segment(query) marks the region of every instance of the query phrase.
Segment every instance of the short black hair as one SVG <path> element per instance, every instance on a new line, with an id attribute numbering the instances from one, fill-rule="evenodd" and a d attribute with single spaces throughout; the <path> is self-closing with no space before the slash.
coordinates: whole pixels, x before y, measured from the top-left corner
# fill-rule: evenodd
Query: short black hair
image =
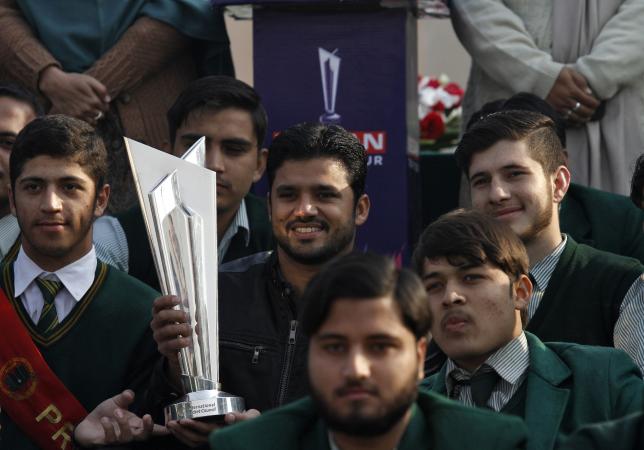
<path id="1" fill-rule="evenodd" d="M 419 339 L 427 335 L 431 325 L 431 313 L 425 289 L 419 277 L 410 270 L 396 267 L 393 259 L 372 253 L 350 253 L 330 261 L 309 283 L 302 298 L 304 307 L 302 319 L 303 330 L 309 336 L 314 335 L 327 318 L 334 302 L 341 298 L 346 299 L 366 300 L 390 296 L 398 307 L 403 324 Z"/>
<path id="2" fill-rule="evenodd" d="M 635 164 L 635 168 L 631 183 L 631 192 L 630 197 L 633 202 L 638 208 L 642 208 L 642 190 L 644 187 L 644 152 L 638 158 Z"/>
<path id="3" fill-rule="evenodd" d="M 10 157 L 10 176 L 11 186 L 15 189 L 16 180 L 21 174 L 25 164 L 30 160 L 40 156 L 49 156 L 53 158 L 67 158 L 79 164 L 95 182 L 97 191 L 105 182 L 107 175 L 107 153 L 103 141 L 89 124 L 81 120 L 63 115 L 50 115 L 37 118 L 24 127 L 16 138 Z"/>
<path id="4" fill-rule="evenodd" d="M 31 107 L 37 117 L 44 115 L 44 110 L 41 104 L 35 95 L 30 91 L 16 84 L 3 82 L 0 81 L 0 97 L 9 97 L 27 104 Z"/>
<path id="5" fill-rule="evenodd" d="M 251 116 L 258 148 L 262 146 L 265 138 L 267 126 L 267 114 L 261 102 L 261 98 L 255 90 L 244 82 L 228 76 L 209 76 L 193 81 L 183 90 L 167 113 L 167 119 L 170 136 L 170 145 L 174 144 L 177 130 L 185 121 L 190 113 L 199 109 L 205 109 L 215 111 L 231 108 L 241 109 L 248 112 Z"/>
<path id="6" fill-rule="evenodd" d="M 458 165 L 468 178 L 471 160 L 474 154 L 487 150 L 498 142 L 504 140 L 526 142 L 530 156 L 541 165 L 545 174 L 550 175 L 554 173 L 559 166 L 565 165 L 565 159 L 562 144 L 557 134 L 556 126 L 552 119 L 542 114 L 523 110 L 504 110 L 484 116 L 467 130 L 459 143 L 455 152 L 455 157 Z"/>
<path id="7" fill-rule="evenodd" d="M 509 98 L 497 100 L 486 103 L 477 111 L 472 115 L 467 125 L 466 130 L 470 129 L 472 125 L 487 115 L 500 111 L 509 110 L 517 110 L 530 111 L 542 114 L 552 119 L 555 125 L 557 134 L 563 147 L 566 148 L 566 125 L 561 115 L 547 102 L 534 94 L 525 92 L 520 92 Z"/>
<path id="8" fill-rule="evenodd" d="M 327 125 L 320 123 L 301 123 L 288 128 L 280 133 L 273 141 L 269 148 L 267 163 L 267 169 L 269 189 L 272 187 L 276 172 L 286 161 L 301 161 L 319 158 L 328 158 L 339 162 L 346 170 L 353 193 L 355 203 L 364 194 L 366 181 L 367 167 L 367 156 L 364 147 L 354 135 L 338 125 Z"/>

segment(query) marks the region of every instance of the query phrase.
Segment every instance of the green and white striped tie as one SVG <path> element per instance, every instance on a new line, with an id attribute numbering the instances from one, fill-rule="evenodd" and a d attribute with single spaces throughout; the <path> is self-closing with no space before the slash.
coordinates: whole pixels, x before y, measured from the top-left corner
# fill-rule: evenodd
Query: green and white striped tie
<path id="1" fill-rule="evenodd" d="M 52 331 L 58 324 L 58 316 L 54 301 L 57 294 L 63 286 L 61 282 L 37 278 L 36 282 L 42 293 L 44 301 L 44 306 L 37 324 L 36 329 L 40 334 L 45 335 Z"/>

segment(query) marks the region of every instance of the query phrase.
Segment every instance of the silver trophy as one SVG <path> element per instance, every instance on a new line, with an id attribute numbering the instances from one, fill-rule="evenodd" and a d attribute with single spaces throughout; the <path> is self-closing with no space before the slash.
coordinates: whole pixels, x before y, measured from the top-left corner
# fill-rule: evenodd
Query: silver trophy
<path id="1" fill-rule="evenodd" d="M 341 58 L 336 55 L 337 48 L 332 53 L 322 48 L 318 48 L 321 76 L 324 105 L 325 112 L 319 117 L 319 122 L 327 124 L 339 124 L 342 117 L 335 112 L 338 82 L 340 69 Z"/>
<path id="2" fill-rule="evenodd" d="M 181 159 L 126 138 L 126 146 L 163 295 L 175 295 L 181 300 L 177 308 L 188 314 L 190 324 L 196 332 L 192 333 L 190 346 L 181 350 L 179 354 L 181 377 L 185 395 L 165 408 L 166 423 L 171 420 L 204 418 L 222 416 L 230 412 L 243 411 L 245 406 L 243 398 L 222 392 L 219 379 L 218 305 L 217 272 L 216 173 L 204 168 L 205 154 L 205 138 L 200 138 Z"/>

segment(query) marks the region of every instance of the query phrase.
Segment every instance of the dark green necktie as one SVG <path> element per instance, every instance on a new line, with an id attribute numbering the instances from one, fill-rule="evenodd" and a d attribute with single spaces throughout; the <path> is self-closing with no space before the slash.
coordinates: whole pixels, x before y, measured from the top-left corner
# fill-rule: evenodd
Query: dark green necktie
<path id="1" fill-rule="evenodd" d="M 37 278 L 36 282 L 42 293 L 44 301 L 44 305 L 39 319 L 36 328 L 40 334 L 44 335 L 52 331 L 58 324 L 58 318 L 54 300 L 57 294 L 63 286 L 61 282 Z"/>
<path id="2" fill-rule="evenodd" d="M 500 377 L 493 369 L 488 371 L 478 372 L 471 377 L 470 384 L 472 399 L 475 405 L 486 409 L 488 400 L 496 385 Z"/>

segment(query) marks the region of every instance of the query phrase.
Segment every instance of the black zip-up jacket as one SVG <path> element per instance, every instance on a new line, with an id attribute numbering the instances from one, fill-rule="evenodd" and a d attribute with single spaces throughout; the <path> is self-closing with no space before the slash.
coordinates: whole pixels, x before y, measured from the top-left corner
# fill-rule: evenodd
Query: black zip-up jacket
<path id="1" fill-rule="evenodd" d="M 225 392 L 244 397 L 247 409 L 256 408 L 262 412 L 308 395 L 307 366 L 307 339 L 299 328 L 299 315 L 302 310 L 290 285 L 281 277 L 276 253 L 264 252 L 227 263 L 220 267 L 219 280 L 220 381 Z"/>

